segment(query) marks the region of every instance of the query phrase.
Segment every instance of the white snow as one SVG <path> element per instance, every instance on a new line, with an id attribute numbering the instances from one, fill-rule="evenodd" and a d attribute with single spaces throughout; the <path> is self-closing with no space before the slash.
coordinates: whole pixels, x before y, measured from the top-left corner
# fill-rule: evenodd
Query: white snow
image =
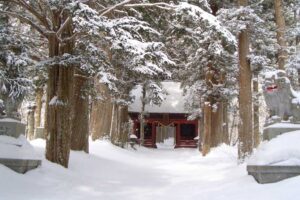
<path id="1" fill-rule="evenodd" d="M 140 147 L 135 150 L 118 148 L 106 141 L 90 142 L 90 154 L 71 151 L 69 170 L 43 159 L 42 166 L 23 175 L 15 173 L 0 164 L 0 199 L 7 200 L 101 200 L 190 200 L 198 199 L 205 200 L 271 200 L 297 199 L 299 192 L 300 177 L 291 178 L 278 183 L 262 185 L 256 183 L 254 179 L 246 174 L 246 165 L 237 165 L 236 148 L 224 145 L 212 151 L 207 157 L 202 157 L 196 149 L 148 149 Z M 39 139 L 31 142 L 40 155 L 44 155 L 45 140 Z"/>
<path id="2" fill-rule="evenodd" d="M 276 123 L 266 127 L 264 128 L 299 128 L 300 130 L 300 124 L 295 124 L 287 122 L 286 123 L 284 122 L 279 122 L 281 123 Z"/>
<path id="3" fill-rule="evenodd" d="M 57 96 L 53 96 L 49 103 L 50 106 L 62 106 L 66 104 L 61 100 L 59 100 Z"/>
<path id="4" fill-rule="evenodd" d="M 278 77 L 278 72 L 282 74 L 286 74 L 287 73 L 283 70 L 276 70 L 272 71 L 268 71 L 264 72 L 264 77 L 267 79 L 271 79 L 272 78 L 277 79 Z"/>
<path id="5" fill-rule="evenodd" d="M 138 137 L 134 134 L 130 134 L 129 138 L 132 139 L 138 139 Z"/>
<path id="6" fill-rule="evenodd" d="M 0 122 L 14 122 L 21 123 L 26 124 L 16 119 L 10 118 L 2 118 L 1 117 Z"/>
<path id="7" fill-rule="evenodd" d="M 145 111 L 151 113 L 188 113 L 184 106 L 185 102 L 184 96 L 183 95 L 183 91 L 180 87 L 180 83 L 176 82 L 164 81 L 166 82 L 162 82 L 163 89 L 169 94 L 165 95 L 165 99 L 160 106 L 158 105 L 146 105 L 145 107 Z M 129 106 L 129 111 L 132 112 L 141 112 L 142 106 L 141 100 L 142 90 L 141 86 L 137 86 L 136 89 L 131 92 L 135 97 L 135 99 L 133 103 Z"/>
<path id="8" fill-rule="evenodd" d="M 267 142 L 266 141 L 261 144 L 260 145 L 257 150 L 251 157 L 248 162 L 251 165 L 300 165 L 300 131 L 292 131 L 278 136 L 275 138 Z"/>
<path id="9" fill-rule="evenodd" d="M 26 139 L 25 136 L 21 135 L 19 138 L 15 138 L 7 136 L 1 135 L 0 138 L 0 158 L 6 158 L 25 159 L 40 159 L 40 158 L 34 149 Z"/>

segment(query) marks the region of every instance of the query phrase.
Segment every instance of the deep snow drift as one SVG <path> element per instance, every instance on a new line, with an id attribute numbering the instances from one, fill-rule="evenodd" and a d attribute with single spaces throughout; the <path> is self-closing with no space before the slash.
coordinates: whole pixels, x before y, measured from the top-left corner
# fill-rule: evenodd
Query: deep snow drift
<path id="1" fill-rule="evenodd" d="M 282 165 L 286 166 L 299 165 L 300 167 L 300 131 L 292 131 L 278 136 L 270 141 L 266 141 L 262 142 L 257 150 L 251 157 L 248 162 L 248 164 L 253 165 Z M 282 124 L 280 124 L 276 126 L 280 126 Z M 292 127 L 293 125 L 289 126 Z"/>
<path id="2" fill-rule="evenodd" d="M 262 185 L 256 183 L 254 179 L 246 174 L 246 165 L 237 165 L 236 149 L 224 145 L 214 150 L 206 157 L 202 157 L 196 149 L 152 149 L 140 148 L 136 151 L 129 149 L 123 149 L 116 147 L 105 141 L 90 142 L 90 155 L 80 152 L 71 152 L 69 170 L 44 160 L 41 167 L 22 175 L 16 173 L 1 165 L 0 166 L 0 200 L 121 200 L 193 200 L 197 199 L 206 200 L 244 200 L 248 199 L 263 200 L 270 199 L 274 200 L 297 199 L 299 195 L 300 176 L 277 183 Z M 44 154 L 44 141 L 39 139 L 31 142 L 40 156 Z"/>

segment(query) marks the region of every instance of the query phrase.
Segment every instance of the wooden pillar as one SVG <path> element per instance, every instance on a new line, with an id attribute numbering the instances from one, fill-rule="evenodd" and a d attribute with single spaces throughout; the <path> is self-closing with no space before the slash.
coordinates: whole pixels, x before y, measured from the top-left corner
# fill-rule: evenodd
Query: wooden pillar
<path id="1" fill-rule="evenodd" d="M 180 141 L 180 122 L 178 122 L 176 128 L 176 143 L 175 147 L 178 147 L 180 144 L 179 145 Z"/>
<path id="2" fill-rule="evenodd" d="M 155 149 L 156 147 L 156 129 L 155 122 L 153 122 L 151 123 L 152 131 L 152 138 L 151 136 L 152 140 L 152 145 Z"/>

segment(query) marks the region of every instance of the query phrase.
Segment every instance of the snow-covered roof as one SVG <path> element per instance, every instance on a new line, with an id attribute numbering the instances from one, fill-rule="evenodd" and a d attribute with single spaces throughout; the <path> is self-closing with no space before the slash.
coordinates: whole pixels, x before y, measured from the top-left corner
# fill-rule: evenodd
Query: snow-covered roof
<path id="1" fill-rule="evenodd" d="M 165 95 L 165 99 L 160 106 L 156 105 L 146 105 L 145 107 L 145 111 L 151 113 L 188 113 L 188 112 L 184 107 L 185 100 L 183 95 L 183 91 L 180 87 L 180 83 L 176 82 L 172 82 L 166 81 L 167 82 L 162 82 L 163 89 L 167 92 L 167 95 Z M 142 91 L 142 86 L 138 86 L 130 93 L 135 96 L 135 98 L 134 102 L 130 105 L 129 106 L 129 112 L 141 112 L 142 105 L 141 101 Z"/>

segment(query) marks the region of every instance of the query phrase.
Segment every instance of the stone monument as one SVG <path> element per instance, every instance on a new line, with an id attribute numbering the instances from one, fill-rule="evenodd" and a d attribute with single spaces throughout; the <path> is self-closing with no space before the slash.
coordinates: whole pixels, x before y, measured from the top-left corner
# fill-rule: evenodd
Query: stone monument
<path id="1" fill-rule="evenodd" d="M 291 86 L 290 81 L 287 77 L 285 72 L 281 70 L 276 71 L 265 75 L 265 79 L 263 87 L 263 92 L 266 104 L 268 108 L 270 114 L 266 121 L 263 134 L 263 140 L 269 140 L 283 133 L 288 132 L 295 130 L 300 130 L 300 92 L 294 91 Z"/>
<path id="2" fill-rule="evenodd" d="M 271 73 L 266 74 L 264 83 L 263 88 L 263 92 L 267 107 L 269 111 L 269 115 L 266 120 L 265 125 L 263 132 L 263 140 L 270 140 L 282 134 L 296 130 L 300 130 L 300 93 L 293 90 L 291 86 L 290 81 L 287 77 L 285 72 L 281 70 L 276 71 Z M 272 183 L 280 181 L 284 179 L 300 175 L 300 166 L 290 166 L 274 165 L 270 164 L 268 165 L 248 165 L 247 168 L 248 174 L 253 176 L 258 183 Z"/>
<path id="3" fill-rule="evenodd" d="M 20 113 L 19 115 L 18 110 L 23 99 L 23 96 L 18 99 L 14 99 L 10 98 L 5 95 L 1 95 L 0 97 L 4 100 L 4 109 L 3 114 L 0 118 L 0 135 L 5 135 L 17 138 L 21 135 L 25 135 L 25 124 L 21 122 L 20 117 Z"/>
<path id="4" fill-rule="evenodd" d="M 10 91 L 2 89 L 0 92 L 1 105 L 0 106 L 0 138 L 5 141 L 10 140 L 7 138 L 15 138 L 17 141 L 25 137 L 25 131 L 26 125 L 20 121 L 20 116 L 17 109 L 19 109 L 24 97 L 24 93 L 21 93 L 12 97 L 10 94 Z M 6 142 L 1 142 L 0 145 L 2 150 L 0 158 L 0 163 L 9 168 L 19 173 L 24 173 L 41 165 L 41 160 L 34 158 L 30 159 L 25 155 L 25 159 L 21 156 L 24 156 L 21 152 L 23 151 L 23 146 L 30 145 L 25 138 L 25 142 L 21 144 L 18 144 Z M 11 157 L 11 152 L 6 154 L 6 151 L 11 151 L 11 146 L 14 146 L 15 156 L 17 157 Z M 3 86 L 3 82 L 1 82 L 0 87 L 8 88 L 4 84 Z"/>

